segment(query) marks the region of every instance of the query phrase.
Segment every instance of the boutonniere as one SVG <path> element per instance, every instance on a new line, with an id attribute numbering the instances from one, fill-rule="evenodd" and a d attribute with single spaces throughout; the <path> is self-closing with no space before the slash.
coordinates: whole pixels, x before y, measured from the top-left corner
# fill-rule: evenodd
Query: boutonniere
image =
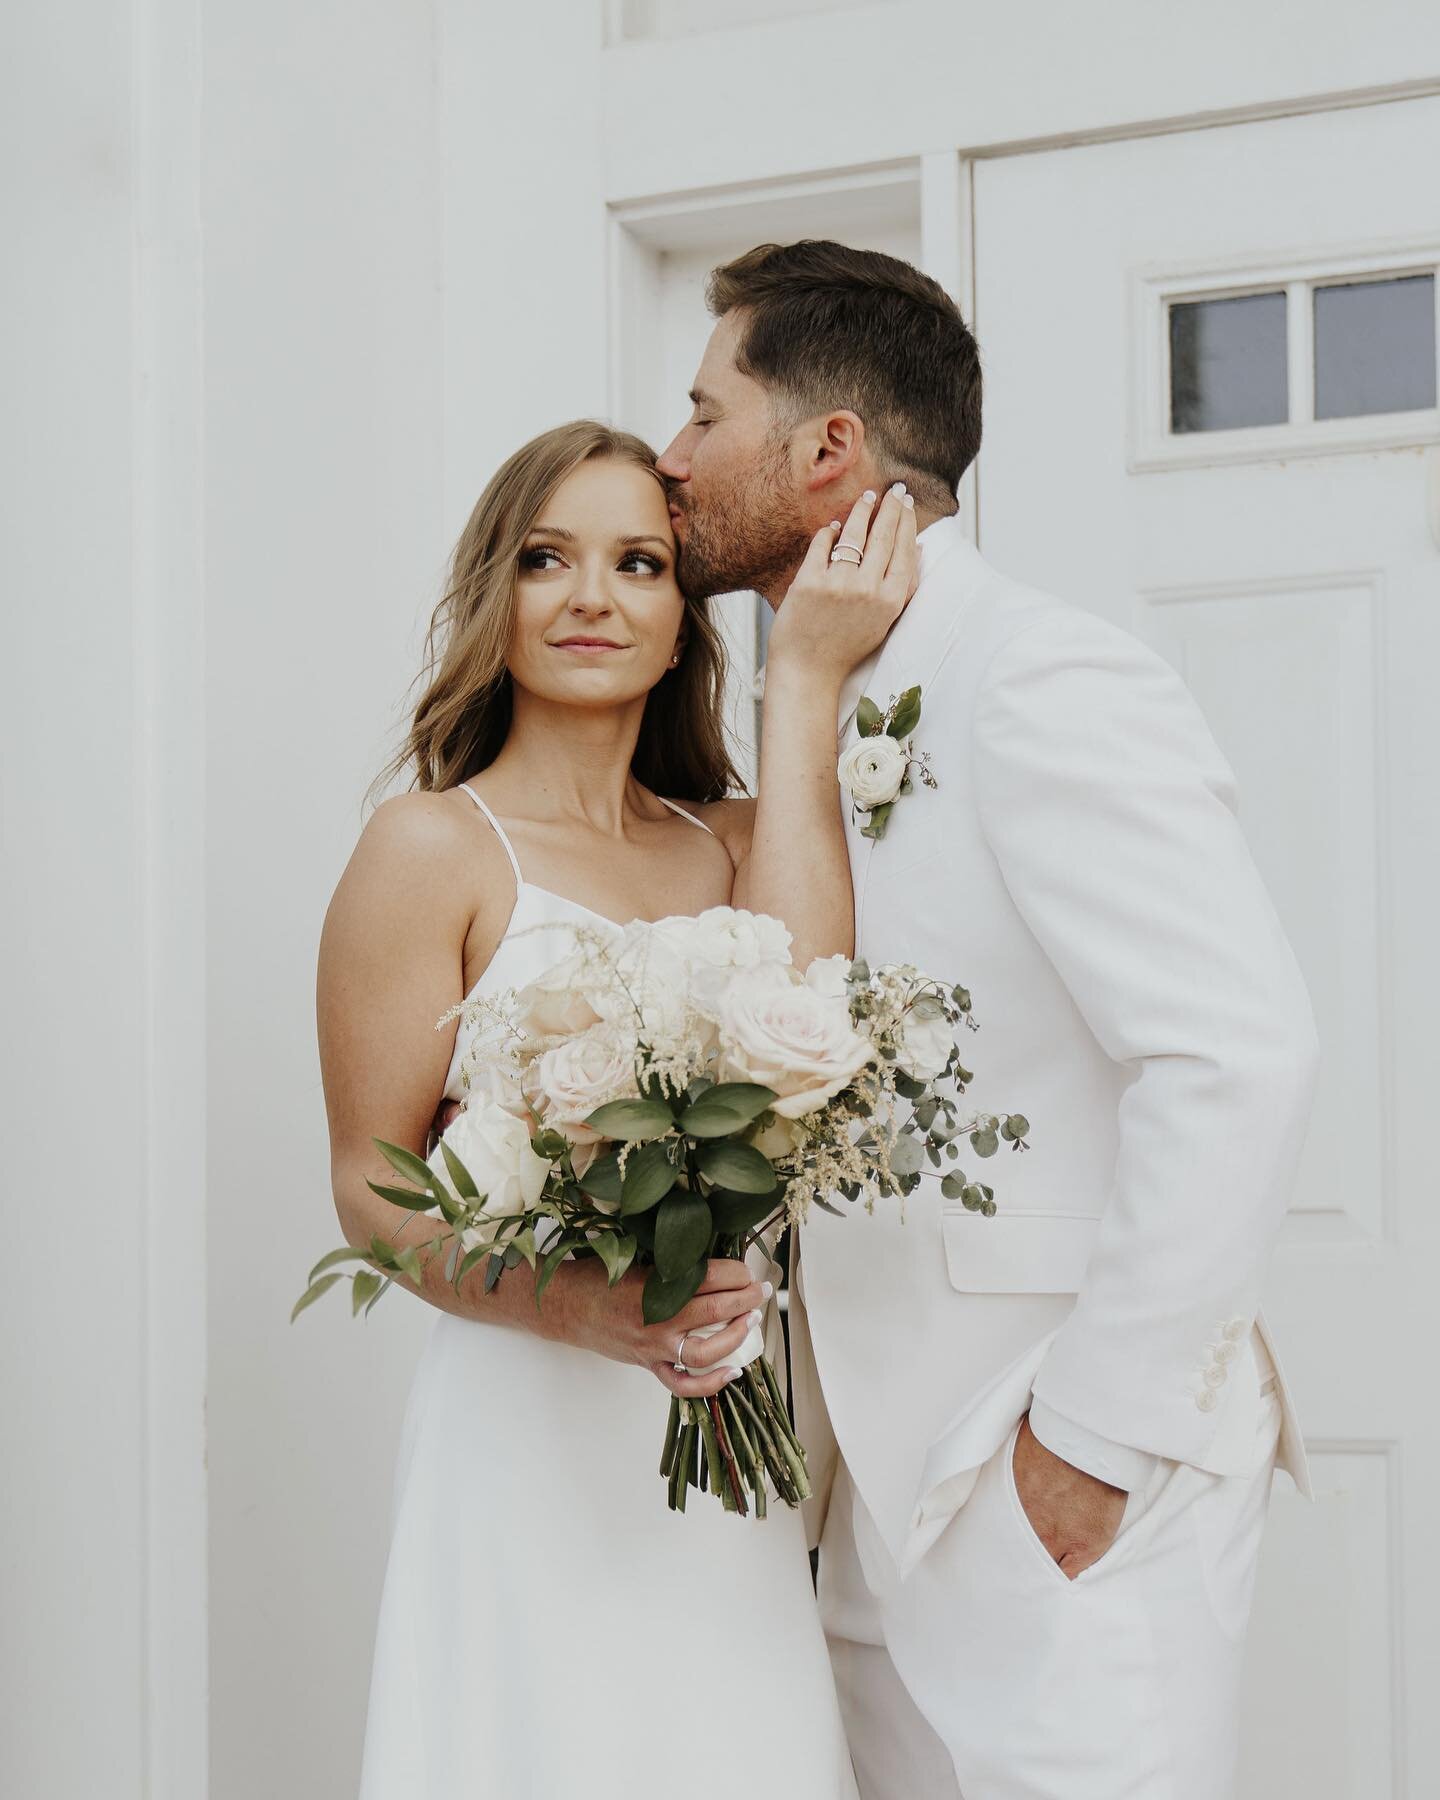
<path id="1" fill-rule="evenodd" d="M 928 752 L 916 752 L 912 735 L 921 717 L 921 688 L 916 685 L 906 690 L 883 711 L 868 696 L 862 696 L 856 709 L 857 740 L 841 754 L 837 773 L 857 812 L 869 814 L 861 835 L 876 841 L 884 835 L 890 814 L 898 798 L 911 792 L 916 778 L 932 790 L 939 784 L 929 766 Z"/>

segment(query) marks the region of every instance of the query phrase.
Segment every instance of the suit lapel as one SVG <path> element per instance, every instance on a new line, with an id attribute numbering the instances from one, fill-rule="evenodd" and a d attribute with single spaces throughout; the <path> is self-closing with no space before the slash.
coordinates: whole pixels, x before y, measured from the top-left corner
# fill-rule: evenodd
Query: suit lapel
<path id="1" fill-rule="evenodd" d="M 958 625 L 962 605 L 978 587 L 988 568 L 960 531 L 958 520 L 939 522 L 948 528 L 925 562 L 917 591 L 886 641 L 863 691 L 881 708 L 910 686 L 921 686 L 923 707 L 930 677 L 934 674 Z M 846 831 L 855 896 L 856 947 L 859 954 L 865 892 L 876 841 L 862 836 L 863 816 L 857 819 L 846 795 Z M 854 716 L 842 722 L 841 749 L 854 740 Z M 923 748 L 927 721 L 923 716 L 916 736 Z"/>

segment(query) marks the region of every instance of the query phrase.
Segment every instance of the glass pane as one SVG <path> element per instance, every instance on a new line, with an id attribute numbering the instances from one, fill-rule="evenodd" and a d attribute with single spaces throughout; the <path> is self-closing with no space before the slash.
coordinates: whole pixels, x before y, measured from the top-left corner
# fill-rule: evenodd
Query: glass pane
<path id="1" fill-rule="evenodd" d="M 1288 393 L 1286 293 L 1276 292 L 1170 305 L 1169 312 L 1171 364 L 1171 430 L 1176 433 L 1221 430 L 1285 423 L 1288 418 Z"/>
<path id="2" fill-rule="evenodd" d="M 1436 404 L 1435 277 L 1426 275 L 1317 287 L 1314 292 L 1315 410 L 1317 420 L 1433 408 Z"/>

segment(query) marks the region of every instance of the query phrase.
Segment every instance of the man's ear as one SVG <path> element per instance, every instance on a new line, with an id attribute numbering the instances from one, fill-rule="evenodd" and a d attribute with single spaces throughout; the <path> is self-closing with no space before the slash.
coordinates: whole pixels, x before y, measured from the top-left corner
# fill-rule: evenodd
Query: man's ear
<path id="1" fill-rule="evenodd" d="M 816 417 L 811 423 L 806 440 L 806 486 L 815 494 L 838 482 L 848 484 L 858 477 L 865 454 L 865 427 L 858 415 L 849 411 L 837 411 Z"/>

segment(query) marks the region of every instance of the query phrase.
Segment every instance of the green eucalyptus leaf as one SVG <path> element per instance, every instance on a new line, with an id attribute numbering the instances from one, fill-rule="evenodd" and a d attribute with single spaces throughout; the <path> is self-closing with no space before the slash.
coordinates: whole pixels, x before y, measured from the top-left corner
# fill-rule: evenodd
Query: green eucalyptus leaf
<path id="1" fill-rule="evenodd" d="M 918 1138 L 907 1133 L 898 1136 L 890 1147 L 889 1162 L 892 1172 L 898 1176 L 908 1176 L 916 1173 L 921 1169 L 924 1158 L 923 1146 Z"/>
<path id="2" fill-rule="evenodd" d="M 334 1285 L 344 1277 L 338 1272 L 332 1272 L 321 1277 L 319 1281 L 310 1284 L 294 1306 L 290 1318 L 291 1324 L 303 1312 Z"/>
<path id="3" fill-rule="evenodd" d="M 578 1180 L 578 1185 L 585 1193 L 607 1205 L 618 1205 L 622 1195 L 622 1178 L 617 1155 L 612 1152 L 596 1159 Z"/>
<path id="4" fill-rule="evenodd" d="M 976 1154 L 983 1158 L 993 1157 L 999 1149 L 999 1137 L 996 1131 L 986 1128 L 972 1133 L 970 1139 L 971 1144 Z"/>
<path id="5" fill-rule="evenodd" d="M 877 704 L 868 696 L 862 695 L 856 707 L 856 725 L 859 735 L 863 737 L 874 735 L 883 723 L 883 714 Z"/>
<path id="6" fill-rule="evenodd" d="M 626 1163 L 620 1199 L 620 1214 L 625 1215 L 647 1210 L 661 1200 L 675 1185 L 679 1172 L 664 1142 L 652 1141 L 631 1152 Z"/>
<path id="7" fill-rule="evenodd" d="M 661 1202 L 656 1212 L 654 1252 L 655 1265 L 664 1281 L 673 1281 L 707 1256 L 713 1233 L 713 1222 L 710 1207 L 698 1195 L 685 1191 L 671 1194 Z"/>
<path id="8" fill-rule="evenodd" d="M 357 1316 L 363 1307 L 376 1296 L 384 1284 L 384 1280 L 379 1274 L 366 1270 L 358 1272 L 353 1278 L 352 1297 L 352 1317 Z"/>
<path id="9" fill-rule="evenodd" d="M 774 1090 L 759 1084 L 737 1082 L 714 1085 L 681 1113 L 679 1120 L 680 1129 L 693 1137 L 722 1137 L 749 1125 L 772 1104 L 776 1097 Z"/>
<path id="10" fill-rule="evenodd" d="M 652 1269 L 646 1281 L 642 1297 L 642 1316 L 646 1324 L 657 1324 L 674 1317 L 693 1297 L 703 1280 L 707 1263 L 702 1259 L 675 1279 L 667 1281 L 662 1275 L 658 1267 Z"/>
<path id="11" fill-rule="evenodd" d="M 388 1279 L 382 1279 L 380 1286 L 370 1300 L 365 1308 L 366 1317 L 373 1311 L 379 1300 L 390 1288 L 394 1284 Z"/>
<path id="12" fill-rule="evenodd" d="M 371 1236 L 369 1247 L 371 1258 L 385 1268 L 392 1269 L 397 1266 L 397 1254 L 393 1243 L 377 1234 Z"/>
<path id="13" fill-rule="evenodd" d="M 1016 1142 L 1023 1140 L 1030 1130 L 1029 1120 L 1023 1115 L 1009 1115 L 1001 1126 L 1001 1134 L 1007 1141 Z"/>
<path id="14" fill-rule="evenodd" d="M 891 801 L 875 807 L 869 811 L 867 824 L 861 828 L 861 836 L 874 841 L 880 840 L 885 834 L 889 818 L 895 803 Z"/>
<path id="15" fill-rule="evenodd" d="M 647 1141 L 661 1136 L 673 1128 L 674 1120 L 670 1107 L 653 1100 L 620 1100 L 603 1105 L 587 1117 L 586 1123 L 607 1138 L 629 1141 Z"/>
<path id="16" fill-rule="evenodd" d="M 511 1266 L 509 1262 L 509 1253 L 514 1250 L 518 1260 L 523 1259 L 534 1271 L 538 1255 L 533 1229 L 526 1227 L 515 1234 L 507 1248 L 507 1266 Z"/>
<path id="17" fill-rule="evenodd" d="M 488 1262 L 483 1284 L 485 1293 L 490 1293 L 499 1281 L 505 1267 L 503 1255 L 490 1251 L 488 1257 Z M 480 1253 L 484 1254 L 484 1247 L 477 1247 Z"/>
<path id="18" fill-rule="evenodd" d="M 350 1246 L 344 1246 L 328 1253 L 318 1261 L 309 1273 L 308 1284 L 313 1284 L 317 1277 L 327 1270 L 345 1262 L 354 1260 L 365 1261 L 371 1260 L 371 1253 L 368 1247 L 357 1248 Z"/>
<path id="19" fill-rule="evenodd" d="M 614 1287 L 632 1264 L 637 1248 L 636 1239 L 628 1233 L 619 1234 L 600 1230 L 589 1239 L 590 1246 L 606 1267 L 609 1286 Z"/>
<path id="20" fill-rule="evenodd" d="M 374 1144 L 397 1171 L 418 1186 L 433 1191 L 439 1180 L 424 1159 L 409 1149 L 374 1138 Z"/>
<path id="21" fill-rule="evenodd" d="M 779 1184 L 773 1168 L 767 1159 L 752 1146 L 730 1140 L 701 1144 L 696 1156 L 698 1168 L 716 1186 L 753 1194 L 772 1194 Z"/>
<path id="22" fill-rule="evenodd" d="M 746 1235 L 768 1220 L 777 1210 L 778 1196 L 774 1193 L 767 1195 L 744 1194 L 716 1188 L 706 1197 L 712 1216 L 716 1233 L 722 1237 Z"/>
<path id="23" fill-rule="evenodd" d="M 475 1201 L 480 1198 L 479 1191 L 473 1179 L 462 1161 L 442 1136 L 440 1143 L 444 1162 L 455 1190 L 464 1200 Z"/>
<path id="24" fill-rule="evenodd" d="M 393 1204 L 414 1212 L 430 1211 L 436 1207 L 435 1196 L 428 1192 L 416 1192 L 412 1190 L 396 1188 L 377 1183 L 367 1178 L 367 1186 L 377 1195 Z"/>
<path id="25" fill-rule="evenodd" d="M 412 1245 L 397 1250 L 395 1256 L 395 1266 L 412 1280 L 417 1287 L 423 1286 L 423 1268 L 417 1248 Z"/>
<path id="26" fill-rule="evenodd" d="M 896 703 L 887 732 L 891 737 L 902 741 L 910 736 L 918 725 L 921 715 L 921 690 L 919 686 L 913 686 L 902 693 Z"/>
<path id="27" fill-rule="evenodd" d="M 967 1182 L 963 1171 L 956 1170 L 946 1173 L 941 1182 L 941 1193 L 947 1199 L 954 1200 L 962 1198 Z"/>
<path id="28" fill-rule="evenodd" d="M 538 1308 L 544 1292 L 557 1269 L 567 1256 L 570 1245 L 563 1240 L 548 1253 L 540 1267 L 535 1283 L 535 1301 Z"/>

